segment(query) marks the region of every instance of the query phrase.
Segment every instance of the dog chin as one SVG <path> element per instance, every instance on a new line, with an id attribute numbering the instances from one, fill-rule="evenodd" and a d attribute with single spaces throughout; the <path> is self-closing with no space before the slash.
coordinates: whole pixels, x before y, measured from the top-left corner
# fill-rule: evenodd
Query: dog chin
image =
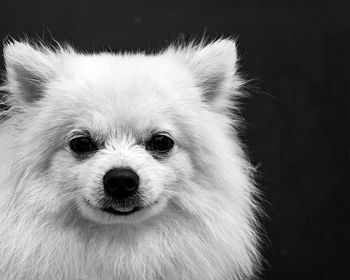
<path id="1" fill-rule="evenodd" d="M 152 203 L 142 207 L 136 207 L 132 209 L 104 209 L 93 205 L 83 198 L 77 201 L 78 208 L 83 216 L 94 222 L 106 225 L 110 224 L 125 223 L 129 224 L 138 223 L 148 219 L 161 213 L 165 208 L 167 204 L 168 200 L 166 197 L 161 197 Z"/>

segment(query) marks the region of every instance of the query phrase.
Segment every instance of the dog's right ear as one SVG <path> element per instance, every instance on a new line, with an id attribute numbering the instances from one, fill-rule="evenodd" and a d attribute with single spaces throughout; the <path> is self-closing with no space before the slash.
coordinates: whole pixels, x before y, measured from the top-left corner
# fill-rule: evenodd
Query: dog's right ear
<path id="1" fill-rule="evenodd" d="M 220 39 L 207 43 L 204 41 L 197 43 L 190 43 L 189 45 L 171 46 L 167 51 L 172 54 L 180 61 L 192 72 L 195 85 L 201 90 L 202 96 L 202 100 L 214 110 L 221 113 L 227 113 L 233 106 L 233 99 L 240 95 L 240 87 L 244 84 L 237 73 L 237 54 L 235 41 L 231 39 Z"/>
<path id="2" fill-rule="evenodd" d="M 4 56 L 6 68 L 6 90 L 12 95 L 12 99 L 19 105 L 28 105 L 38 100 L 43 96 L 47 82 L 55 77 L 55 70 L 58 62 L 58 58 L 56 53 L 48 48 L 41 46 L 34 46 L 26 42 L 13 41 L 5 44 L 4 49 Z"/>

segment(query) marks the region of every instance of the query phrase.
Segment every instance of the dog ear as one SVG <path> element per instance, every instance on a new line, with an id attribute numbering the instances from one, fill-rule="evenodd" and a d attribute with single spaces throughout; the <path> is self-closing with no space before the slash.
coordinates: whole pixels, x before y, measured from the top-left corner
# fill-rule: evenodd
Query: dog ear
<path id="1" fill-rule="evenodd" d="M 230 39 L 220 39 L 207 44 L 201 43 L 197 45 L 193 44 L 187 47 L 177 49 L 177 52 L 182 52 L 186 63 L 194 74 L 196 85 L 200 88 L 203 93 L 203 100 L 208 103 L 215 109 L 219 111 L 229 109 L 232 103 L 232 97 L 238 94 L 239 87 L 243 84 L 242 81 L 237 74 L 237 54 L 235 41 Z"/>
<path id="2" fill-rule="evenodd" d="M 4 56 L 6 68 L 6 76 L 7 80 L 6 89 L 12 96 L 15 102 L 22 104 L 30 104 L 40 99 L 43 95 L 48 81 L 54 78 L 55 74 L 55 66 L 57 62 L 57 56 L 51 49 L 41 46 L 34 46 L 28 43 L 24 42 L 13 41 L 4 45 Z"/>

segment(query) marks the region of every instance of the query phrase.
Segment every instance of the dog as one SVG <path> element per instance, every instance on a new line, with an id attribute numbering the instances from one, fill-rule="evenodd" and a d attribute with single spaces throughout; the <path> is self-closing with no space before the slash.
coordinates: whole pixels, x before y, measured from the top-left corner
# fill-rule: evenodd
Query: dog
<path id="1" fill-rule="evenodd" d="M 222 38 L 214 41 L 171 45 L 157 53 L 82 53 L 67 45 L 55 47 L 27 41 L 10 41 L 4 44 L 4 58 L 6 69 L 1 89 L 7 109 L 2 112 L 0 128 L 0 274 L 3 280 L 113 280 L 204 280 L 253 279 L 260 268 L 259 208 L 254 178 L 254 168 L 247 158 L 238 136 L 241 119 L 237 113 L 244 83 L 238 72 L 235 40 Z"/>

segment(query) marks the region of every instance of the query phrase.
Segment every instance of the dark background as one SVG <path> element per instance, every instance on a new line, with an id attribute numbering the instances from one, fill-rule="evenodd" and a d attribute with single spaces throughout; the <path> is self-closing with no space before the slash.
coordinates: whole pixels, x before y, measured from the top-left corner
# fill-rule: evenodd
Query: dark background
<path id="1" fill-rule="evenodd" d="M 79 49 L 90 50 L 113 49 L 158 49 L 175 39 L 200 37 L 205 33 L 210 38 L 221 36 L 237 36 L 243 74 L 251 80 L 250 85 L 251 97 L 245 101 L 244 114 L 248 123 L 244 139 L 248 144 L 252 161 L 260 167 L 259 183 L 269 204 L 265 203 L 269 218 L 264 224 L 270 241 L 265 247 L 264 255 L 267 261 L 262 279 L 349 279 L 350 251 L 350 179 L 349 149 L 350 82 L 349 68 L 350 60 L 350 3 L 335 1 L 275 1 L 271 0 L 209 1 L 112 1 L 9 1 L 1 1 L 0 38 L 12 37 L 19 38 L 26 34 L 32 38 L 41 38 L 52 43 L 52 36 L 59 41 L 67 40 Z"/>

